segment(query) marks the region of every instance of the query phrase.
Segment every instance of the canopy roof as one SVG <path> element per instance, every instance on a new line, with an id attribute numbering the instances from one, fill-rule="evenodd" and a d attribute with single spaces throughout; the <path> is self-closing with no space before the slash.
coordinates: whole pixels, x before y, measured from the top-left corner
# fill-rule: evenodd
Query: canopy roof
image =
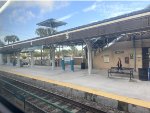
<path id="1" fill-rule="evenodd" d="M 37 24 L 37 25 L 42 26 L 54 28 L 64 25 L 68 24 L 66 23 L 62 21 L 61 21 L 51 18 L 52 19 L 48 19 L 42 22 L 38 23 Z"/>
<path id="2" fill-rule="evenodd" d="M 31 52 L 35 50 L 40 49 L 40 50 L 43 49 L 43 46 L 33 46 L 35 47 L 23 48 L 21 51 L 22 53 Z"/>
<path id="3" fill-rule="evenodd" d="M 141 32 L 148 31 L 150 30 L 150 8 L 142 10 L 138 11 L 137 11 L 127 14 L 112 18 L 101 21 L 95 22 L 91 24 L 81 26 L 66 30 L 59 32 L 56 33 L 50 36 L 44 37 L 38 37 L 22 41 L 16 42 L 12 44 L 6 45 L 2 47 L 0 47 L 0 52 L 3 53 L 9 53 L 17 51 L 21 51 L 24 48 L 32 47 L 37 46 L 46 45 L 44 46 L 55 45 L 68 45 L 66 46 L 73 45 L 81 45 L 87 40 L 100 39 L 93 45 L 95 45 L 94 48 L 102 47 L 102 45 L 107 43 L 108 42 L 113 40 L 122 34 L 136 34 L 137 32 L 141 34 Z M 142 35 L 142 38 L 149 36 L 148 33 L 144 33 L 144 35 Z M 126 40 L 129 37 L 125 37 Z M 103 42 L 104 40 L 104 43 L 100 43 Z"/>

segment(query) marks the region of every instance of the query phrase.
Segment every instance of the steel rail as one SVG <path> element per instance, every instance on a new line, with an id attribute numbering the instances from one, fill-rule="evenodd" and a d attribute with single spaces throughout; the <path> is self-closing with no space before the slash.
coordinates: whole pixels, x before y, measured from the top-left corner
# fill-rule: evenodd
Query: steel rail
<path id="1" fill-rule="evenodd" d="M 72 104 L 79 107 L 84 109 L 88 111 L 91 111 L 95 113 L 106 113 L 104 111 L 100 111 L 100 110 L 95 108 L 88 105 L 82 104 L 84 103 L 76 102 L 73 100 L 62 96 L 54 93 L 46 90 L 42 88 L 40 88 L 36 86 L 34 86 L 30 84 L 25 83 L 21 81 L 15 80 L 17 79 L 9 78 L 0 74 L 0 76 L 1 76 L 7 79 L 18 82 L 18 83 L 26 85 L 27 87 L 31 87 L 34 88 L 39 91 L 44 91 L 42 92 L 47 93 L 53 96 L 55 96 L 55 97 L 60 99 L 64 101 Z"/>
<path id="2" fill-rule="evenodd" d="M 31 96 L 41 100 L 42 101 L 50 105 L 55 107 L 55 108 L 59 109 L 64 112 L 67 113 L 74 113 L 72 112 L 57 105 L 53 103 L 51 103 L 48 101 L 30 92 L 20 88 L 4 80 L 0 79 L 0 81 L 9 85 L 17 89 L 18 90 L 19 90 L 28 94 L 28 95 L 32 95 Z"/>

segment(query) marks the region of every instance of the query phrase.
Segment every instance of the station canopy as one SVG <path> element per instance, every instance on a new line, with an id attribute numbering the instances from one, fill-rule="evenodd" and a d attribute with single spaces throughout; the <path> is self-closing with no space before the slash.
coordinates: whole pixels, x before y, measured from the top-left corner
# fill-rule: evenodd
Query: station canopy
<path id="1" fill-rule="evenodd" d="M 37 24 L 37 25 L 42 26 L 54 28 L 56 28 L 60 26 L 68 24 L 65 22 L 61 21 L 51 18 L 52 19 L 48 19 L 42 22 L 38 23 Z"/>
<path id="2" fill-rule="evenodd" d="M 39 50 L 43 49 L 43 46 L 33 46 L 35 47 L 24 48 L 20 51 L 23 53 L 30 52 L 37 50 Z"/>
<path id="3" fill-rule="evenodd" d="M 25 48 L 39 46 L 43 45 L 47 46 L 48 49 L 50 45 L 55 45 L 53 44 L 60 46 L 66 45 L 67 46 L 77 45 L 81 45 L 85 44 L 85 40 L 91 41 L 92 45 L 92 49 L 95 50 L 100 50 L 112 43 L 116 41 L 129 41 L 135 38 L 135 40 L 138 39 L 145 39 L 149 38 L 150 34 L 150 24 L 149 26 L 150 20 L 150 8 L 147 9 L 145 9 L 133 12 L 115 17 L 107 19 L 76 27 L 72 28 L 62 31 L 56 33 L 50 36 L 44 37 L 38 37 L 22 41 L 17 42 L 12 44 L 6 45 L 4 47 L 0 47 L 0 52 L 3 53 L 9 53 L 18 52 Z M 56 27 L 67 24 L 65 22 L 59 21 L 55 19 L 49 19 L 44 21 L 37 24 L 38 25 L 56 28 Z"/>
<path id="4" fill-rule="evenodd" d="M 38 50 L 49 49 L 51 47 L 49 46 L 42 45 L 40 46 L 36 46 L 25 48 L 24 47 L 21 51 L 21 53 L 25 53 L 32 52 L 36 50 Z"/>

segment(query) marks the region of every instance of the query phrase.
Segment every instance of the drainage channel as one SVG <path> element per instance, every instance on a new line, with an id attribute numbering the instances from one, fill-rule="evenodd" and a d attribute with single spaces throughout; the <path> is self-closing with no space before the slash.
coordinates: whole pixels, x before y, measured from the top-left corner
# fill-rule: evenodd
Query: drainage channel
<path id="1" fill-rule="evenodd" d="M 79 102 L 75 102 L 75 101 L 51 92 L 49 91 L 44 90 L 35 86 L 10 78 L 6 77 L 7 76 L 0 75 L 0 95 L 6 98 L 12 103 L 14 103 L 15 101 L 16 106 L 25 112 L 30 113 L 30 112 L 35 113 L 106 113 L 98 109 L 94 108 L 90 106 L 85 105 Z"/>

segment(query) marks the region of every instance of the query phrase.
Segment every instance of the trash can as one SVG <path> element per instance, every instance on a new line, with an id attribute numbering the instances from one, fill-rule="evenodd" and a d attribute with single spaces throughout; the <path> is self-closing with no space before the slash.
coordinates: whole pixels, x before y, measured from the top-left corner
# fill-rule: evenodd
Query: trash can
<path id="1" fill-rule="evenodd" d="M 65 71 L 65 64 L 64 60 L 61 60 L 61 65 L 63 70 Z"/>
<path id="2" fill-rule="evenodd" d="M 55 60 L 55 65 L 57 68 L 57 60 Z"/>
<path id="3" fill-rule="evenodd" d="M 150 73 L 150 68 L 138 68 L 139 79 L 143 81 L 148 81 L 148 69 Z"/>
<path id="4" fill-rule="evenodd" d="M 85 69 L 85 63 L 81 63 L 81 69 Z"/>

